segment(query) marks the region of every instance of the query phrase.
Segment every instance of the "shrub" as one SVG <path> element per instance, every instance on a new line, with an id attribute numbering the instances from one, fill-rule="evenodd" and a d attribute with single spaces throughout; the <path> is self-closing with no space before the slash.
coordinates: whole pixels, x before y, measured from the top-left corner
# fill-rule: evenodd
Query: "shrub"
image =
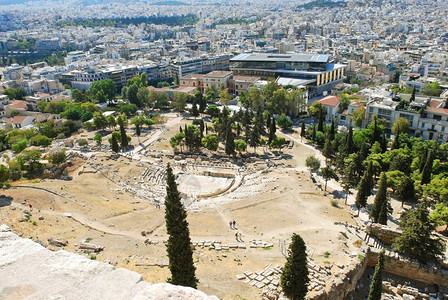
<path id="1" fill-rule="evenodd" d="M 88 143 L 87 139 L 80 139 L 77 141 L 78 145 L 82 147 L 83 146 L 87 146 L 88 144 Z"/>

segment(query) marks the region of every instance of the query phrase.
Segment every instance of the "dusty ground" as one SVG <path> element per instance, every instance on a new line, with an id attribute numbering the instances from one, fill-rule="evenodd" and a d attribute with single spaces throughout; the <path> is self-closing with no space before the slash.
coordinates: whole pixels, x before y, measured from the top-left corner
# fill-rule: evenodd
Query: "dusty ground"
<path id="1" fill-rule="evenodd" d="M 290 235 L 295 232 L 300 234 L 307 244 L 309 257 L 319 264 L 340 262 L 346 264 L 349 260 L 349 253 L 355 249 L 356 237 L 348 240 L 341 234 L 342 228 L 333 221 L 342 221 L 354 224 L 348 210 L 343 204 L 343 200 L 339 200 L 340 208 L 332 206 L 329 199 L 311 183 L 303 161 L 313 150 L 298 145 L 283 151 L 292 158 L 284 161 L 284 167 L 270 168 L 267 172 L 258 171 L 248 176 L 236 190 L 215 198 L 202 199 L 189 207 L 188 219 L 192 240 L 231 243 L 235 242 L 235 232 L 239 232 L 248 247 L 250 239 L 263 240 L 274 245 L 270 248 L 244 249 L 218 251 L 198 248 L 194 251 L 200 290 L 224 299 L 260 299 L 260 290 L 236 279 L 235 275 L 248 271 L 255 271 L 270 263 L 283 265 L 285 261 L 281 245 L 287 245 Z M 84 162 L 79 159 L 71 173 L 73 181 L 47 180 L 39 182 L 19 182 L 21 186 L 4 191 L 0 201 L 0 223 L 6 223 L 22 236 L 48 244 L 47 239 L 56 238 L 68 241 L 67 250 L 139 272 L 149 282 L 164 282 L 169 276 L 168 267 L 149 266 L 154 263 L 167 264 L 167 258 L 163 241 L 167 239 L 163 206 L 160 210 L 153 204 L 124 191 L 123 187 L 104 177 L 100 172 L 79 174 Z M 99 154 L 93 159 L 131 182 L 138 182 L 151 161 L 144 165 L 140 162 L 122 157 L 116 160 L 109 160 L 105 154 Z M 163 133 L 151 148 L 168 150 L 165 144 L 183 122 L 173 124 L 169 131 Z M 105 246 L 105 250 L 97 254 L 80 251 L 78 246 L 81 241 L 86 239 L 91 243 Z M 33 208 L 30 221 L 21 222 L 24 210 L 29 210 L 29 203 Z M 229 229 L 229 223 L 232 219 L 236 221 L 237 230 Z M 156 241 L 157 245 L 145 245 L 145 239 Z M 34 189 L 29 187 L 43 188 L 58 194 Z M 144 238 L 141 234 L 142 230 L 147 233 Z M 70 213 L 72 217 L 67 217 L 64 213 Z M 261 147 L 257 152 L 262 154 Z"/>

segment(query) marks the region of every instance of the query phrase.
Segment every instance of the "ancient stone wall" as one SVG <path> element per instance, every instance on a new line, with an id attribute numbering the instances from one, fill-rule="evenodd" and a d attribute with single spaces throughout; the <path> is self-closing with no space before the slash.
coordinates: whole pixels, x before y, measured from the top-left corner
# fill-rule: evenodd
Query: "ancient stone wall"
<path id="1" fill-rule="evenodd" d="M 390 245 L 392 244 L 393 239 L 394 239 L 403 233 L 399 230 L 392 229 L 391 227 L 375 223 L 371 223 L 373 224 L 368 225 L 366 229 L 367 233 L 368 233 L 375 236 L 380 239 L 383 243 Z"/>
<path id="2" fill-rule="evenodd" d="M 405 277 L 428 284 L 428 285 L 437 284 L 448 288 L 448 270 L 435 266 L 430 267 L 425 264 L 421 264 L 415 260 L 411 260 L 402 256 L 395 252 L 386 251 L 385 256 L 385 271 L 389 273 Z M 375 266 L 377 262 L 378 249 L 371 249 L 368 254 L 368 266 Z"/>
<path id="3" fill-rule="evenodd" d="M 355 288 L 357 283 L 365 272 L 368 266 L 375 266 L 380 249 L 376 249 L 367 247 L 362 247 L 358 253 L 364 258 L 360 260 L 361 256 L 355 257 L 350 264 L 336 274 L 337 278 L 331 281 L 327 288 L 320 291 L 308 297 L 311 300 L 343 300 Z M 421 264 L 414 260 L 410 260 L 401 256 L 397 252 L 386 251 L 385 256 L 385 271 L 389 273 L 405 277 L 431 285 L 436 284 L 441 286 L 448 287 L 448 269 L 444 269 L 436 266 L 431 267 Z"/>
<path id="4" fill-rule="evenodd" d="M 358 281 L 365 272 L 368 265 L 368 260 L 367 256 L 368 252 L 368 248 L 361 248 L 359 252 L 360 256 L 354 257 L 351 263 L 343 269 L 336 274 L 337 278 L 331 281 L 329 286 L 325 289 L 318 292 L 310 297 L 308 299 L 315 300 L 341 300 L 345 298 L 355 287 Z M 362 257 L 361 261 L 359 258 Z"/>

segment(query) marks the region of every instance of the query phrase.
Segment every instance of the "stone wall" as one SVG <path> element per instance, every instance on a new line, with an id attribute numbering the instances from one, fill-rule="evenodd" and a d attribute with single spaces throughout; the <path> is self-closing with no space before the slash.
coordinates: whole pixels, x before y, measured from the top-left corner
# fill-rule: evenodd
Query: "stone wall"
<path id="1" fill-rule="evenodd" d="M 320 291 L 308 297 L 311 300 L 343 300 L 350 292 L 354 290 L 359 280 L 365 273 L 367 266 L 376 266 L 379 249 L 364 246 L 357 252 L 364 257 L 361 261 L 358 257 L 354 257 L 350 264 L 336 274 L 336 278 L 330 281 L 326 289 Z M 439 267 L 423 265 L 414 260 L 410 260 L 401 256 L 397 252 L 386 251 L 385 256 L 385 271 L 389 273 L 401 276 L 430 285 L 437 284 L 444 287 L 448 287 L 448 270 Z"/>
<path id="2" fill-rule="evenodd" d="M 330 281 L 326 289 L 322 290 L 311 296 L 307 299 L 314 300 L 342 300 L 355 288 L 357 283 L 364 273 L 368 265 L 368 248 L 362 247 L 358 253 L 364 257 L 361 261 L 358 256 L 354 257 L 351 263 L 335 275 L 338 277 Z"/>
<path id="3" fill-rule="evenodd" d="M 402 256 L 395 252 L 386 251 L 385 256 L 385 271 L 389 273 L 405 277 L 431 285 L 436 284 L 441 286 L 448 287 L 448 270 L 435 266 L 430 267 L 425 264 L 421 264 L 415 260 L 411 260 Z M 377 262 L 377 257 L 380 249 L 371 249 L 368 254 L 368 266 L 375 266 Z"/>
<path id="4" fill-rule="evenodd" d="M 394 239 L 403 233 L 399 230 L 392 229 L 391 227 L 375 223 L 372 223 L 366 227 L 366 231 L 370 234 L 375 236 L 381 240 L 384 244 L 391 245 L 393 240 Z"/>

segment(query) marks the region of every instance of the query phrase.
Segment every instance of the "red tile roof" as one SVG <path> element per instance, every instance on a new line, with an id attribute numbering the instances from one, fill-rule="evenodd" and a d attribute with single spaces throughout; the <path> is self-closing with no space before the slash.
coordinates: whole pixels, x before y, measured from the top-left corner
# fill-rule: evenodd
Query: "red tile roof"
<path id="1" fill-rule="evenodd" d="M 339 104 L 340 100 L 340 98 L 339 97 L 330 95 L 331 96 L 326 96 L 326 97 L 318 101 L 320 103 L 325 106 L 331 106 L 333 107 Z"/>
<path id="2" fill-rule="evenodd" d="M 8 106 L 11 109 L 13 109 L 26 110 L 26 102 L 24 101 L 18 100 L 14 100 L 13 103 Z"/>

